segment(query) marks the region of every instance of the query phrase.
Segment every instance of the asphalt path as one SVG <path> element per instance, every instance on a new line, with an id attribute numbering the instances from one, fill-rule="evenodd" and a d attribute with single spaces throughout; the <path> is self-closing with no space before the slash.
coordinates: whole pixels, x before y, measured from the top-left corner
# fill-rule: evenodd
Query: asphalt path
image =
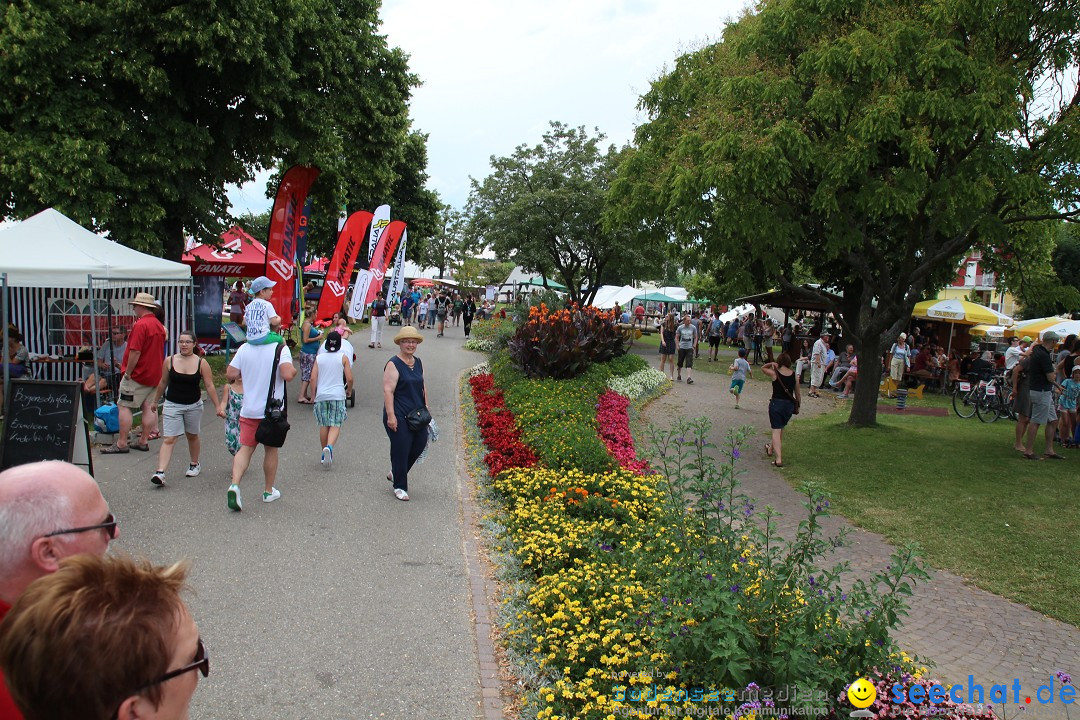
<path id="1" fill-rule="evenodd" d="M 96 476 L 122 530 L 114 549 L 165 563 L 187 558 L 193 565 L 189 603 L 211 657 L 211 675 L 201 681 L 192 704 L 191 718 L 306 720 L 310 718 L 471 718 L 483 715 L 469 581 L 465 567 L 461 502 L 465 479 L 461 474 L 458 381 L 461 371 L 485 358 L 463 349 L 461 328 L 448 329 L 443 339 L 428 329 L 417 353 L 423 363 L 430 408 L 442 434 L 409 477 L 410 502 L 397 501 L 385 476 L 389 469 L 389 443 L 381 422 L 381 372 L 396 348 L 391 339 L 398 328 L 387 328 L 382 350 L 367 348 L 367 328 L 351 338 L 356 350 L 356 406 L 349 409 L 329 472 L 320 467 L 318 433 L 310 406 L 295 403 L 300 377 L 289 384 L 291 430 L 281 456 L 277 485 L 282 499 L 270 504 L 262 503 L 262 449 L 258 449 L 241 486 L 244 510 L 236 514 L 225 507 L 232 458 L 224 447 L 222 421 L 208 409 L 202 419 L 202 475 L 183 478 L 189 456 L 183 439 L 177 444 L 164 488 L 155 488 L 149 480 L 156 467 L 159 441 L 152 441 L 150 453 L 95 457 Z"/>

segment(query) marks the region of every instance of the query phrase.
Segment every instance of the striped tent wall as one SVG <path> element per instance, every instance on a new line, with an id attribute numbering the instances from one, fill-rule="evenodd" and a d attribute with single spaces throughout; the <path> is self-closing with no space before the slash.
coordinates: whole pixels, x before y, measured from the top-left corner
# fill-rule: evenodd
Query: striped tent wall
<path id="1" fill-rule="evenodd" d="M 175 352 L 175 339 L 181 330 L 191 326 L 190 283 L 157 285 L 152 281 L 136 283 L 113 283 L 109 286 L 96 279 L 92 297 L 89 288 L 9 287 L 9 322 L 15 325 L 24 336 L 24 344 L 31 355 L 75 357 L 81 347 L 97 349 L 107 342 L 109 335 L 108 305 L 112 305 L 112 323 L 130 329 L 135 320 L 129 301 L 138 292 L 148 292 L 161 302 L 165 313 L 165 326 L 168 332 L 167 353 Z M 81 381 L 83 377 L 83 364 L 72 362 L 34 362 L 31 367 L 34 379 L 47 380 Z"/>

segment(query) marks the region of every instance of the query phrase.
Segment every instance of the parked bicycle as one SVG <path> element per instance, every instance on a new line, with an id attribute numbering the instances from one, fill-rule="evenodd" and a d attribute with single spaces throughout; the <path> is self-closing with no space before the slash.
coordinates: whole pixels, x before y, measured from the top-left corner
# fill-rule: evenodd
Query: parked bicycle
<path id="1" fill-rule="evenodd" d="M 1011 384 L 1006 381 L 1004 374 L 996 374 L 989 382 L 983 384 L 976 405 L 976 411 L 980 420 L 987 423 L 991 423 L 1001 418 L 1007 418 L 1016 419 L 1013 407 Z"/>

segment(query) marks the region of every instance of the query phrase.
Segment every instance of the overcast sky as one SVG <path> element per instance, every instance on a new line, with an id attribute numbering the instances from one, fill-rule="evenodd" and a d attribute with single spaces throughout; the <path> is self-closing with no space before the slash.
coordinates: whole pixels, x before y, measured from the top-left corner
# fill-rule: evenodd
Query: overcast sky
<path id="1" fill-rule="evenodd" d="M 468 198 L 470 176 L 482 180 L 489 172 L 489 157 L 510 155 L 519 144 L 536 145 L 552 120 L 599 129 L 618 145 L 631 140 L 634 127 L 644 119 L 636 110 L 637 99 L 677 56 L 718 38 L 724 22 L 736 18 L 746 3 L 741 0 L 529 0 L 473 0 L 464 4 L 433 0 L 383 0 L 383 31 L 391 44 L 410 54 L 410 68 L 424 83 L 414 94 L 410 108 L 414 128 L 429 134 L 429 185 L 449 204 L 461 208 Z M 265 195 L 265 175 L 258 181 L 230 192 L 234 212 L 261 211 L 272 205 Z"/>

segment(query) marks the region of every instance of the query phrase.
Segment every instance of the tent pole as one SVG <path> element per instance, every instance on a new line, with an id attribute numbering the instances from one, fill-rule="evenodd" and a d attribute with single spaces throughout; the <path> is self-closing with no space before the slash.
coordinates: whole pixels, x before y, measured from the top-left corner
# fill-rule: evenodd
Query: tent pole
<path id="1" fill-rule="evenodd" d="M 2 296 L 0 296 L 0 316 L 2 316 L 3 348 L 3 395 L 6 403 L 8 402 L 10 387 L 10 370 L 8 361 L 9 355 L 9 339 L 8 334 L 9 316 L 7 272 L 0 275 L 0 287 L 2 287 Z M 0 413 L 4 410 L 0 405 Z"/>

